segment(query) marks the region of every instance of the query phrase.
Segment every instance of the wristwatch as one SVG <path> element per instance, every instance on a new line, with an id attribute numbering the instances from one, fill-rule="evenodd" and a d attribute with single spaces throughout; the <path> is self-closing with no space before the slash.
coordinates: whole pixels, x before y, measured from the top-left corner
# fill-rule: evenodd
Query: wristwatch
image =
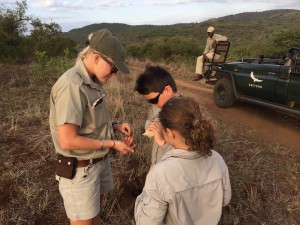
<path id="1" fill-rule="evenodd" d="M 97 149 L 95 150 L 102 150 L 104 146 L 103 147 L 104 143 L 103 140 L 100 140 L 100 147 Z"/>

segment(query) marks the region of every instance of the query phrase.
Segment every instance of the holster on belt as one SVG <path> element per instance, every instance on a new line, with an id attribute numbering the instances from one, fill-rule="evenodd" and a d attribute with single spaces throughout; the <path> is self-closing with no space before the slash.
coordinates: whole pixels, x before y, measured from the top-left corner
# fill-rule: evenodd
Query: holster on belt
<path id="1" fill-rule="evenodd" d="M 62 155 L 58 155 L 56 163 L 56 172 L 55 170 L 56 175 L 69 179 L 73 179 L 76 173 L 77 163 L 77 158 L 73 157 L 66 157 Z"/>

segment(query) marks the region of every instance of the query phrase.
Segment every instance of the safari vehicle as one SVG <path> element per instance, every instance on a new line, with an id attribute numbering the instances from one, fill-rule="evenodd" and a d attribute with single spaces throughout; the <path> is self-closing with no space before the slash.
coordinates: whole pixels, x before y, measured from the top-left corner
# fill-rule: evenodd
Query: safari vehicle
<path id="1" fill-rule="evenodd" d="M 236 100 L 242 100 L 260 104 L 284 111 L 288 113 L 294 113 L 300 116 L 300 48 L 291 48 L 288 53 L 288 58 L 285 60 L 265 59 L 263 58 L 247 60 L 243 60 L 239 62 L 231 62 L 219 64 L 215 63 L 212 67 L 214 67 L 214 72 L 215 84 L 213 92 L 214 100 L 217 106 L 223 108 L 232 107 Z"/>

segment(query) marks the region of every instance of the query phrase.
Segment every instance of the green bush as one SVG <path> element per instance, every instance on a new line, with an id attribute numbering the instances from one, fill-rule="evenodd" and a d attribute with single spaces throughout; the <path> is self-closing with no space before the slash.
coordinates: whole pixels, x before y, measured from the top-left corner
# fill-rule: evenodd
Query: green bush
<path id="1" fill-rule="evenodd" d="M 15 59 L 17 58 L 18 54 L 18 50 L 16 46 L 5 45 L 5 44 L 0 42 L 0 58 L 1 62 L 7 63 L 11 63 L 16 61 Z"/>
<path id="2" fill-rule="evenodd" d="M 31 85 L 35 85 L 46 84 L 53 85 L 53 84 L 57 78 L 65 72 L 65 71 L 73 66 L 74 62 L 70 54 L 70 50 L 65 48 L 64 53 L 65 55 L 62 57 L 55 57 L 49 58 L 46 52 L 45 51 L 41 52 L 37 51 L 35 52 L 36 60 L 33 65 L 32 71 L 32 75 L 30 79 L 30 81 Z"/>
<path id="3" fill-rule="evenodd" d="M 171 38 L 166 38 L 162 40 L 151 41 L 143 45 L 132 45 L 127 48 L 127 55 L 131 57 L 141 59 L 139 60 L 149 59 L 156 62 L 159 61 L 163 61 L 168 62 L 176 60 L 181 61 L 185 61 L 195 57 L 199 55 L 201 51 L 200 47 L 195 41 L 191 39 Z"/>

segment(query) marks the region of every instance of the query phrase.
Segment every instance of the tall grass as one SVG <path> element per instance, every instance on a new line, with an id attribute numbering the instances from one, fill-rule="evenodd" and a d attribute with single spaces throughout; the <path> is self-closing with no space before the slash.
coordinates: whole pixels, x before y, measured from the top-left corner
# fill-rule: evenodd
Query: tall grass
<path id="1" fill-rule="evenodd" d="M 73 61 L 63 58 L 47 60 L 42 64 L 15 66 L 0 65 L 0 99 L 1 103 L 0 116 L 0 156 L 2 163 L 0 163 L 0 225 L 21 224 L 69 224 L 66 216 L 58 189 L 58 185 L 54 178 L 54 167 L 55 155 L 48 124 L 49 102 L 49 96 L 51 88 L 55 81 Z M 267 143 L 256 131 L 252 131 L 242 126 L 232 126 L 211 112 L 205 112 L 212 118 L 217 130 L 217 140 L 215 148 L 224 158 L 229 168 L 233 192 L 233 197 L 230 205 L 224 208 L 220 224 L 281 224 L 285 225 L 300 224 L 300 197 L 299 192 L 300 182 L 299 155 L 276 143 Z M 133 92 L 136 77 L 148 62 L 140 62 L 132 60 L 128 62 L 131 68 L 131 73 L 128 77 L 122 75 L 111 79 L 105 86 L 108 104 L 113 120 L 130 121 L 134 130 L 134 139 L 138 146 L 133 154 L 123 155 L 116 154 L 111 157 L 113 175 L 115 186 L 114 190 L 105 196 L 104 203 L 101 213 L 102 220 L 108 225 L 126 225 L 133 224 L 133 209 L 135 197 L 141 192 L 150 163 L 151 141 L 142 136 L 144 124 L 149 108 L 141 96 Z M 182 65 L 165 65 L 176 77 L 185 81 L 192 70 Z M 118 138 L 123 138 L 121 134 Z"/>

